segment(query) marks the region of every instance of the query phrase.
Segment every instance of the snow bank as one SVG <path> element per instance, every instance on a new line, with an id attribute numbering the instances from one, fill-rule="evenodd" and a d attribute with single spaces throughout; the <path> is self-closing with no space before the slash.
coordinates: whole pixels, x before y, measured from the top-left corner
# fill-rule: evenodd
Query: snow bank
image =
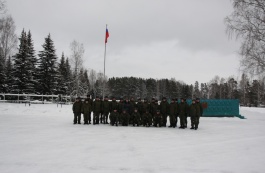
<path id="1" fill-rule="evenodd" d="M 265 168 L 263 164 L 265 159 L 265 129 L 264 125 L 265 121 L 265 109 L 257 108 L 240 108 L 240 114 L 248 118 L 243 120 L 238 118 L 201 118 L 200 125 L 198 131 L 187 129 L 132 127 L 113 127 L 109 125 L 72 125 L 73 115 L 71 109 L 71 105 L 64 105 L 57 107 L 57 104 L 46 104 L 42 105 L 34 104 L 30 106 L 23 104 L 0 103 L 0 150 L 1 154 L 0 161 L 0 173 L 12 173 L 16 172 L 23 173 L 56 173 L 111 172 L 115 173 L 120 172 L 179 172 L 183 173 L 194 172 L 217 173 L 235 172 L 246 173 L 252 172 L 265 173 Z"/>

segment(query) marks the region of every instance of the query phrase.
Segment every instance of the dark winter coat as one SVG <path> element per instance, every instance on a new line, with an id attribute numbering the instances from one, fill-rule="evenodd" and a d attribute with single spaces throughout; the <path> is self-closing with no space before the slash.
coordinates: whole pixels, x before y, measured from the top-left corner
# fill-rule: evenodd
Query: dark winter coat
<path id="1" fill-rule="evenodd" d="M 146 112 L 148 110 L 149 113 L 150 111 L 150 104 L 147 102 L 143 102 L 142 105 L 142 112 L 141 110 L 142 114 Z"/>
<path id="2" fill-rule="evenodd" d="M 126 100 L 123 104 L 122 112 L 123 111 L 125 110 L 127 113 L 131 113 L 131 106 L 130 102 L 126 102 Z"/>
<path id="3" fill-rule="evenodd" d="M 177 104 L 172 102 L 172 103 L 169 104 L 169 115 L 176 115 L 177 113 Z"/>
<path id="4" fill-rule="evenodd" d="M 86 114 L 91 112 L 92 111 L 92 107 L 91 103 L 87 102 L 89 103 L 84 102 L 82 105 L 82 113 Z"/>
<path id="5" fill-rule="evenodd" d="M 101 101 L 99 100 L 95 100 L 93 103 L 93 108 L 92 109 L 94 113 L 100 113 L 101 112 L 102 104 L 101 106 Z"/>
<path id="6" fill-rule="evenodd" d="M 82 102 L 81 101 L 77 101 L 73 104 L 72 111 L 73 109 L 73 113 L 81 113 L 82 109 L 81 111 L 82 107 Z"/>
<path id="7" fill-rule="evenodd" d="M 162 115 L 167 115 L 168 113 L 168 111 L 169 105 L 167 101 L 162 101 L 160 104 L 160 111 Z"/>
<path id="8" fill-rule="evenodd" d="M 104 100 L 102 104 L 102 111 L 105 113 L 109 113 L 110 111 L 110 102 L 108 100 Z"/>
<path id="9" fill-rule="evenodd" d="M 197 107 L 196 103 L 192 103 L 189 108 L 189 114 L 191 117 L 195 117 L 197 115 L 198 111 L 198 105 Z"/>
<path id="10" fill-rule="evenodd" d="M 179 105 L 179 113 L 178 111 L 179 115 L 181 115 L 185 116 L 187 113 L 187 107 L 185 102 L 181 102 Z"/>
<path id="11" fill-rule="evenodd" d="M 201 103 L 199 102 L 197 102 L 196 105 L 197 105 L 199 110 L 198 109 L 199 113 L 198 111 L 199 116 L 202 116 L 203 112 L 203 108 Z"/>
<path id="12" fill-rule="evenodd" d="M 112 113 L 114 109 L 119 110 L 119 104 L 116 100 L 112 100 L 114 101 L 110 102 L 110 110 Z"/>

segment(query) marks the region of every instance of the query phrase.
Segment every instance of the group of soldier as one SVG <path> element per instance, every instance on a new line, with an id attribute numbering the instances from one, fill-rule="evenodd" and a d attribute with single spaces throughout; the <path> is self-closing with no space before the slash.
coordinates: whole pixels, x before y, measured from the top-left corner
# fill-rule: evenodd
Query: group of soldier
<path id="1" fill-rule="evenodd" d="M 114 96 L 111 101 L 107 96 L 103 100 L 98 97 L 96 97 L 94 101 L 88 96 L 82 103 L 80 97 L 77 98 L 72 107 L 74 115 L 74 124 L 81 124 L 81 114 L 83 114 L 84 124 L 91 124 L 91 112 L 93 112 L 93 124 L 95 125 L 100 123 L 105 124 L 109 124 L 108 119 L 110 119 L 110 125 L 115 126 L 121 125 L 124 126 L 132 125 L 135 126 L 144 126 L 148 127 L 152 126 L 157 127 L 166 127 L 167 122 L 167 118 L 169 115 L 170 127 L 177 128 L 178 118 L 180 121 L 180 128 L 184 129 L 187 128 L 188 121 L 187 120 L 190 116 L 191 124 L 191 129 L 198 130 L 199 120 L 203 112 L 203 109 L 199 98 L 193 99 L 191 105 L 189 105 L 184 98 L 180 98 L 180 103 L 178 103 L 178 99 L 171 99 L 169 103 L 164 96 L 160 103 L 153 97 L 150 103 L 146 98 L 142 101 L 140 97 L 136 102 L 133 97 L 129 99 L 130 98 L 120 98 L 119 103 Z"/>

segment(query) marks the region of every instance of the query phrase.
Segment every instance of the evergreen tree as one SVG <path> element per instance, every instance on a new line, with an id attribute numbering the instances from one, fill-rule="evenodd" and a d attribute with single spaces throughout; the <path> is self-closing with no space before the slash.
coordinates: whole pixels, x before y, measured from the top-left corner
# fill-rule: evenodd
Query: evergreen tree
<path id="1" fill-rule="evenodd" d="M 194 97 L 201 97 L 199 87 L 199 82 L 197 81 L 195 82 L 194 91 Z"/>
<path id="2" fill-rule="evenodd" d="M 44 94 L 53 94 L 57 92 L 56 90 L 58 74 L 57 76 L 57 63 L 56 65 L 57 57 L 55 51 L 54 44 L 51 38 L 50 33 L 46 39 L 45 37 L 45 43 L 42 45 L 43 49 L 43 50 L 39 52 L 38 73 L 39 93 Z"/>
<path id="3" fill-rule="evenodd" d="M 67 81 L 66 70 L 66 66 L 64 54 L 63 52 L 62 55 L 60 62 L 58 66 L 58 77 L 57 84 L 58 82 L 57 88 L 57 92 L 58 94 L 62 94 L 64 95 L 66 94 L 67 86 Z"/>
<path id="4" fill-rule="evenodd" d="M 66 95 L 70 95 L 72 92 L 73 91 L 72 84 L 73 79 L 72 74 L 71 67 L 69 63 L 69 59 L 67 58 L 66 57 L 65 64 L 65 73 L 64 73 L 66 88 Z"/>
<path id="5" fill-rule="evenodd" d="M 27 54 L 29 62 L 28 63 L 28 71 L 29 77 L 28 75 L 29 80 L 28 87 L 29 92 L 34 93 L 36 93 L 36 88 L 38 87 L 37 82 L 37 64 L 37 59 L 35 55 L 34 45 L 33 42 L 32 38 L 31 33 L 32 32 L 28 31 L 27 40 Z"/>
<path id="6" fill-rule="evenodd" d="M 6 77 L 6 84 L 7 88 L 6 86 L 6 91 L 7 93 L 11 93 L 13 89 L 13 85 L 14 81 L 12 73 L 13 71 L 13 67 L 11 58 L 9 55 L 9 57 L 6 64 L 6 73 L 5 71 Z"/>
<path id="7" fill-rule="evenodd" d="M 18 52 L 14 57 L 14 69 L 13 73 L 14 81 L 14 92 L 21 93 L 30 93 L 32 92 L 32 88 L 31 81 L 32 80 L 30 66 L 31 68 L 31 63 L 29 58 L 28 55 L 28 49 L 27 36 L 25 31 L 23 30 L 19 39 L 20 43 Z"/>

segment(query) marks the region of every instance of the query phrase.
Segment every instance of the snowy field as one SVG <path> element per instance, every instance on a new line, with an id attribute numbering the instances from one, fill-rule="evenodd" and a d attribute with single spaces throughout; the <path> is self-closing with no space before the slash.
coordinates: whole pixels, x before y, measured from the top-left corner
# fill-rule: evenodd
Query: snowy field
<path id="1" fill-rule="evenodd" d="M 65 105 L 61 108 L 54 104 L 43 105 L 35 104 L 25 107 L 25 104 L 20 104 L 0 103 L 0 173 L 89 173 L 93 172 L 98 173 L 139 172 L 156 173 L 160 172 L 183 173 L 191 172 L 200 173 L 265 173 L 265 109 L 259 108 L 240 108 L 240 113 L 247 118 L 243 120 L 238 118 L 201 118 L 199 129 L 197 131 L 188 129 L 132 127 L 113 127 L 109 125 L 72 125 L 73 115 L 71 109 L 71 105 Z"/>

